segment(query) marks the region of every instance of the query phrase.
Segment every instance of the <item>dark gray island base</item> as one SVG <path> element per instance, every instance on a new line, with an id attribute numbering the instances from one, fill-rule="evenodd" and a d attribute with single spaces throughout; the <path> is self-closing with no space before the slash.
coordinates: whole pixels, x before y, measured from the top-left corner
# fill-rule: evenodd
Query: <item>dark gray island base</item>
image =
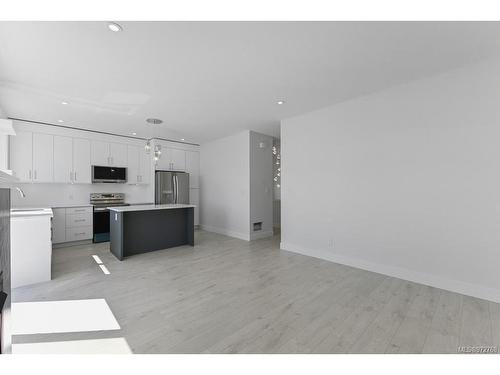
<path id="1" fill-rule="evenodd" d="M 194 246 L 194 205 L 178 204 L 166 204 L 164 205 L 153 205 L 118 207 L 109 207 L 110 211 L 110 250 L 120 261 L 129 256 L 184 245 Z"/>

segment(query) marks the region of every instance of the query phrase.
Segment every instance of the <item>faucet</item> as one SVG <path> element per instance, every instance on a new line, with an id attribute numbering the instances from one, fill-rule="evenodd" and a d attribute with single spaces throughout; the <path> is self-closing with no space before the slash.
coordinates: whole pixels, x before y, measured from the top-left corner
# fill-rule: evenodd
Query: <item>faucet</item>
<path id="1" fill-rule="evenodd" d="M 26 195 L 23 190 L 19 187 L 15 187 L 15 188 L 19 193 L 22 198 L 25 198 L 26 196 Z"/>

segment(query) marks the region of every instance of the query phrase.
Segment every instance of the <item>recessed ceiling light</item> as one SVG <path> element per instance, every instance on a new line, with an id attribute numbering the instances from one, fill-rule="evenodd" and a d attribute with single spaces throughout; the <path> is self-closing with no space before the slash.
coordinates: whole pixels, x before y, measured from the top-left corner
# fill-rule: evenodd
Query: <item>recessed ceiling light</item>
<path id="1" fill-rule="evenodd" d="M 185 141 L 185 139 L 183 138 L 181 138 L 181 141 Z"/>
<path id="2" fill-rule="evenodd" d="M 108 27 L 111 31 L 115 32 L 119 32 L 123 30 L 123 28 L 118 24 L 114 22 L 110 22 L 108 23 Z"/>
<path id="3" fill-rule="evenodd" d="M 58 120 L 59 123 L 63 123 L 65 121 L 63 120 Z"/>
<path id="4" fill-rule="evenodd" d="M 279 105 L 282 105 L 286 102 L 282 100 L 278 100 L 280 101 L 277 101 L 278 106 Z"/>
<path id="5" fill-rule="evenodd" d="M 69 103 L 65 101 L 62 101 L 61 104 L 64 105 L 68 105 Z"/>
<path id="6" fill-rule="evenodd" d="M 134 136 L 138 134 L 136 132 L 132 132 L 132 136 L 133 134 Z"/>

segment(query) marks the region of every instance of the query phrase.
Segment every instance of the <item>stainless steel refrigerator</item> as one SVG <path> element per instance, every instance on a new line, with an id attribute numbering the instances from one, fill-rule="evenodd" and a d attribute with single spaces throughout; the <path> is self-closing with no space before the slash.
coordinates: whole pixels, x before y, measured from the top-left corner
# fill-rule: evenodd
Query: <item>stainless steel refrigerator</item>
<path id="1" fill-rule="evenodd" d="M 172 204 L 176 203 L 181 204 L 189 204 L 189 174 L 184 172 L 156 171 L 155 174 L 155 204 Z"/>

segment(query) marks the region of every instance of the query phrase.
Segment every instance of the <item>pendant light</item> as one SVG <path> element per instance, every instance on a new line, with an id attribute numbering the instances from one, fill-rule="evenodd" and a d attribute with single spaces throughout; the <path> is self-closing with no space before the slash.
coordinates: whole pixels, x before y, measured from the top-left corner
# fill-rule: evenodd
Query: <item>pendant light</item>
<path id="1" fill-rule="evenodd" d="M 161 145 L 157 144 L 154 149 L 154 157 L 155 161 L 159 161 L 158 160 L 161 156 Z M 149 118 L 145 121 L 149 124 L 155 126 L 159 125 L 163 122 L 161 119 L 153 118 Z M 154 138 L 155 132 L 153 129 L 153 137 L 147 140 L 147 141 L 145 145 L 145 151 L 149 154 L 151 150 L 151 142 Z"/>

